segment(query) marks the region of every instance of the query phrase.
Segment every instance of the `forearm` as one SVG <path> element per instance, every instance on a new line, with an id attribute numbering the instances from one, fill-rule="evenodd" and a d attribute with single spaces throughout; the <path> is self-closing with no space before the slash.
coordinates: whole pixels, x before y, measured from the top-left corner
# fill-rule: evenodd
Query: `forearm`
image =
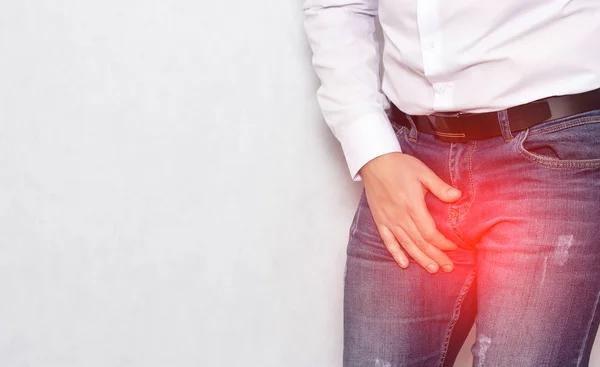
<path id="1" fill-rule="evenodd" d="M 380 90 L 380 52 L 376 34 L 377 0 L 354 1 L 344 0 L 308 0 L 304 2 L 305 28 L 313 54 L 313 65 L 321 84 L 317 92 L 317 98 L 326 122 L 342 146 L 351 176 L 355 180 L 360 180 L 359 169 L 370 160 L 382 154 L 400 151 L 400 147 L 385 112 L 388 105 L 387 99 Z"/>

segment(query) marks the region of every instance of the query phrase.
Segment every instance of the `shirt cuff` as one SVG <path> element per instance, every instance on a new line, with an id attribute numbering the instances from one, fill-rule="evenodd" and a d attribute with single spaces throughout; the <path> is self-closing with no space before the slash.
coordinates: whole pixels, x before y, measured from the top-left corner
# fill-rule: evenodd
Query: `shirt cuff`
<path id="1" fill-rule="evenodd" d="M 358 171 L 367 163 L 371 160 L 381 155 L 393 152 L 401 152 L 400 144 L 393 128 L 386 114 L 382 113 L 381 115 L 376 114 L 367 116 L 352 122 L 337 127 L 335 135 L 341 144 L 351 177 L 353 181 L 362 181 Z"/>

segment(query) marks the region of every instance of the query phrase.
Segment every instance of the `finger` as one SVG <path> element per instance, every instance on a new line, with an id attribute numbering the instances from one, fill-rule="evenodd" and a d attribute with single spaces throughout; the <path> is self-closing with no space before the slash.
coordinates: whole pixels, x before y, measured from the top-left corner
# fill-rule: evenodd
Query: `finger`
<path id="1" fill-rule="evenodd" d="M 442 251 L 428 242 L 424 239 L 414 223 L 415 222 L 410 221 L 405 223 L 403 228 L 408 235 L 416 246 L 431 259 L 441 266 L 444 271 L 448 272 L 453 269 L 453 264 L 450 258 Z"/>
<path id="2" fill-rule="evenodd" d="M 403 268 L 407 268 L 409 263 L 408 259 L 406 255 L 402 250 L 398 242 L 391 231 L 387 227 L 382 225 L 378 225 L 379 232 L 386 247 L 396 262 Z"/>
<path id="3" fill-rule="evenodd" d="M 439 268 L 438 264 L 432 259 L 428 256 L 416 245 L 405 231 L 399 226 L 395 226 L 392 231 L 395 237 L 405 251 L 419 264 L 424 268 L 430 272 L 435 273 Z"/>
<path id="4" fill-rule="evenodd" d="M 446 183 L 429 168 L 424 165 L 424 175 L 420 179 L 424 186 L 433 194 L 441 200 L 448 203 L 453 202 L 459 199 L 462 194 L 459 190 Z"/>
<path id="5" fill-rule="evenodd" d="M 422 237 L 428 242 L 442 250 L 455 250 L 459 247 L 455 243 L 445 237 L 437 228 L 434 220 L 427 208 L 426 205 L 423 201 L 422 204 L 412 209 L 409 213 Z"/>

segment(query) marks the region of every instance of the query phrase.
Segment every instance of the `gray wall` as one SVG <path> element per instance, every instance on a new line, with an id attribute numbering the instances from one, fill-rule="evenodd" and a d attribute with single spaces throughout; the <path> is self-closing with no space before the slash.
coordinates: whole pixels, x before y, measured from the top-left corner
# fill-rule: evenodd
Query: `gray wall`
<path id="1" fill-rule="evenodd" d="M 317 83 L 313 74 L 298 1 L 150 1 L 0 0 L 0 366 L 60 367 L 247 366 L 337 366 L 341 364 L 342 282 L 347 235 L 361 185 L 350 181 L 340 149 L 321 118 L 314 96 Z M 461 355 L 461 366 L 469 366 L 471 337 Z"/>

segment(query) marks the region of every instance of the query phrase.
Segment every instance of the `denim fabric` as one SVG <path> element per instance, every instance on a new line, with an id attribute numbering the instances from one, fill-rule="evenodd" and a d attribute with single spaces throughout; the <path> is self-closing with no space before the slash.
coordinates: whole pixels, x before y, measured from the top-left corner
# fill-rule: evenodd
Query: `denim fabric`
<path id="1" fill-rule="evenodd" d="M 427 192 L 425 200 L 439 230 L 460 247 L 447 253 L 456 265 L 453 271 L 430 274 L 409 256 L 410 264 L 406 270 L 396 264 L 380 238 L 363 191 L 349 233 L 344 291 L 344 367 L 451 366 L 472 326 L 476 324 L 476 342 L 471 347 L 475 366 L 508 367 L 587 366 L 599 323 L 600 267 L 600 109 L 575 116 L 549 121 L 515 133 L 503 129 L 504 136 L 461 143 L 445 142 L 411 128 L 401 127 L 396 132 L 403 152 L 421 160 L 446 182 L 460 189 L 464 195 L 456 202 L 448 205 Z M 508 126 L 507 116 L 501 114 L 504 128 Z"/>

